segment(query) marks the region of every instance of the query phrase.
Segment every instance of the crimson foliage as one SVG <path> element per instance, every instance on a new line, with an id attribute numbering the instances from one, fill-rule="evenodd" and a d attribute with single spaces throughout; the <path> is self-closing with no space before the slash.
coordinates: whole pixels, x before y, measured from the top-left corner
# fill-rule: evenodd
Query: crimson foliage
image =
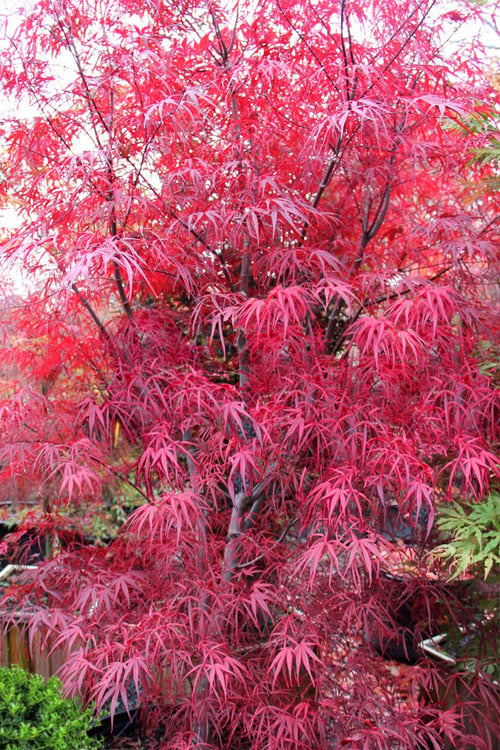
<path id="1" fill-rule="evenodd" d="M 451 47 L 455 30 L 476 23 L 477 5 L 429 0 L 275 0 L 218 4 L 207 0 L 42 0 L 13 33 L 0 73 L 5 95 L 27 115 L 4 121 L 2 198 L 18 208 L 19 225 L 3 242 L 4 259 L 34 277 L 28 303 L 7 305 L 4 361 L 16 368 L 1 408 L 3 478 L 38 491 L 41 507 L 28 519 L 46 533 L 88 523 L 102 505 L 128 488 L 135 505 L 113 543 L 60 550 L 12 595 L 34 631 L 41 628 L 72 650 L 61 674 L 66 686 L 114 709 L 135 690 L 151 727 L 161 728 L 163 748 L 440 748 L 445 736 L 456 746 L 486 747 L 494 687 L 480 660 L 469 680 L 468 697 L 481 703 L 464 724 L 459 705 L 440 708 L 437 691 L 462 679 L 423 658 L 411 669 L 388 664 L 378 652 L 414 659 L 416 642 L 472 615 L 430 556 L 435 509 L 455 496 L 465 504 L 484 498 L 498 473 L 497 397 L 480 352 L 496 339 L 498 294 L 493 163 L 473 161 L 474 150 L 489 144 L 498 91 L 483 77 L 480 46 Z"/>

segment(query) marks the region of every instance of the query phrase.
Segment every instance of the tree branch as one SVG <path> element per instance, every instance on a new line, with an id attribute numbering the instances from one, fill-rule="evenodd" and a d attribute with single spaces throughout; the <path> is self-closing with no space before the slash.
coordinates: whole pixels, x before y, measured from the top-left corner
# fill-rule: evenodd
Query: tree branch
<path id="1" fill-rule="evenodd" d="M 371 301 L 365 300 L 358 309 L 354 315 L 346 321 L 344 326 L 335 344 L 332 349 L 331 354 L 334 355 L 338 352 L 345 338 L 347 331 L 359 318 L 365 309 L 369 308 L 382 303 L 383 302 L 405 296 L 411 292 L 411 289 L 407 289 L 400 292 L 395 292 L 390 294 L 382 295 Z M 442 269 L 429 279 L 428 280 L 429 282 L 433 282 L 444 275 L 454 267 L 450 265 Z"/>
<path id="2" fill-rule="evenodd" d="M 83 305 L 89 313 L 103 336 L 106 339 L 112 344 L 115 349 L 116 347 L 113 341 L 104 325 L 88 301 L 85 297 L 76 286 L 76 283 L 72 283 L 71 288 L 77 295 Z"/>
<path id="3" fill-rule="evenodd" d="M 288 522 L 280 535 L 277 540 L 273 543 L 269 549 L 269 553 L 278 546 L 282 542 L 289 530 L 297 521 L 297 517 L 295 517 L 290 521 Z M 266 555 L 263 553 L 248 561 L 244 563 L 240 563 L 237 567 L 239 569 L 243 569 L 251 566 L 263 559 Z"/>

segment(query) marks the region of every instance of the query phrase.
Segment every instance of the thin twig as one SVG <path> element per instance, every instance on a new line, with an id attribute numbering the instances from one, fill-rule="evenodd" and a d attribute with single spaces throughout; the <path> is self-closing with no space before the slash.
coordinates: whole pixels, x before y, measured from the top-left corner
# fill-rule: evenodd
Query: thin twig
<path id="1" fill-rule="evenodd" d="M 294 517 L 286 526 L 278 538 L 271 546 L 268 551 L 269 552 L 276 548 L 283 540 L 289 530 L 297 521 L 297 517 Z M 249 567 L 253 565 L 257 562 L 264 558 L 268 553 L 262 553 L 253 559 L 237 565 L 237 569 L 241 569 Z"/>

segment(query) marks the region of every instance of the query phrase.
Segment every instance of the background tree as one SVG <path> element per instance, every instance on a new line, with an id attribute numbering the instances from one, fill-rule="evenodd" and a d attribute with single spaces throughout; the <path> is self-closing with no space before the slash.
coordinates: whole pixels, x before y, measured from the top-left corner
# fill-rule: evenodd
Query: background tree
<path id="1" fill-rule="evenodd" d="M 1 74 L 5 95 L 36 114 L 3 122 L 3 199 L 17 206 L 21 225 L 3 241 L 3 257 L 35 274 L 39 290 L 11 320 L 21 339 L 4 353 L 34 384 L 5 399 L 1 410 L 2 462 L 11 478 L 41 482 L 47 495 L 36 518 L 42 531 L 83 523 L 96 513 L 109 486 L 134 488 L 138 505 L 111 546 L 68 550 L 42 565 L 34 579 L 10 594 L 35 628 L 45 628 L 74 649 L 62 673 L 66 686 L 114 709 L 133 685 L 152 727 L 162 727 L 164 748 L 440 747 L 445 735 L 459 746 L 488 747 L 495 689 L 490 676 L 477 661 L 471 701 L 480 696 L 486 713 L 471 732 L 457 712 L 422 700 L 444 676 L 427 660 L 413 670 L 410 686 L 395 678 L 377 652 L 398 648 L 408 660 L 417 642 L 456 621 L 466 627 L 474 614 L 429 558 L 436 506 L 458 493 L 464 503 L 481 499 L 498 476 L 498 397 L 481 362 L 480 341 L 493 341 L 499 330 L 494 312 L 498 260 L 495 194 L 485 188 L 493 163 L 468 161 L 490 135 L 468 127 L 463 117 L 489 115 L 499 95 L 483 76 L 479 45 L 447 51 L 446 38 L 477 17 L 478 7 L 467 3 L 292 0 L 226 3 L 42 0 L 13 33 Z"/>

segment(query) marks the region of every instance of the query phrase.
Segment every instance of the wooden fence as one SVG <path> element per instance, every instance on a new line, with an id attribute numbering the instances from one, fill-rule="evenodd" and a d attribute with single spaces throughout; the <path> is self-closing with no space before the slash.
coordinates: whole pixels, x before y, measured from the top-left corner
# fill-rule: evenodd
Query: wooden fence
<path id="1" fill-rule="evenodd" d="M 66 647 L 54 647 L 50 637 L 45 639 L 45 634 L 35 633 L 32 639 L 32 647 L 30 651 L 27 629 L 22 616 L 10 613 L 0 613 L 0 666 L 7 667 L 17 664 L 27 671 L 39 674 L 46 678 L 56 674 L 67 658 L 68 651 Z M 6 581 L 20 572 L 35 568 L 35 566 L 7 564 L 0 572 L 0 581 Z"/>

